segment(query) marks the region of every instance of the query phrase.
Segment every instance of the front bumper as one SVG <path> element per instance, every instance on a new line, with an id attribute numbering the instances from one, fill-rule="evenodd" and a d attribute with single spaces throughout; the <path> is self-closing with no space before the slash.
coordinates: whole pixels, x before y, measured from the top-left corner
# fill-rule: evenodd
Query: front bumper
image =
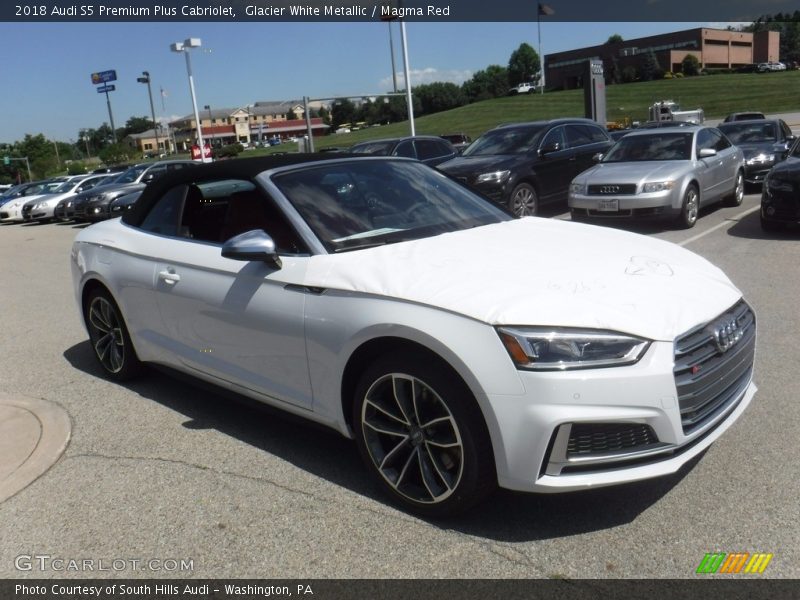
<path id="1" fill-rule="evenodd" d="M 675 216 L 680 213 L 682 200 L 679 190 L 675 189 L 662 192 L 640 193 L 625 195 L 597 195 L 569 193 L 568 204 L 573 214 L 590 217 L 606 218 L 647 217 Z"/>
<path id="2" fill-rule="evenodd" d="M 707 448 L 742 415 L 757 390 L 751 378 L 755 343 L 755 325 L 753 320 L 752 336 L 730 358 L 739 364 L 737 377 L 719 396 L 722 400 L 694 423 L 689 423 L 695 413 L 687 408 L 686 387 L 677 386 L 675 342 L 653 342 L 642 360 L 628 367 L 556 372 L 519 372 L 526 392 L 522 396 L 488 396 L 501 434 L 494 437 L 499 485 L 509 489 L 531 492 L 562 492 L 626 483 L 671 474 Z M 706 374 L 689 376 L 706 379 L 703 385 L 716 386 L 719 373 L 710 368 Z"/>
<path id="3" fill-rule="evenodd" d="M 800 196 L 794 190 L 790 191 L 777 191 L 764 189 L 762 193 L 761 206 L 761 218 L 767 222 L 794 224 L 800 224 Z"/>

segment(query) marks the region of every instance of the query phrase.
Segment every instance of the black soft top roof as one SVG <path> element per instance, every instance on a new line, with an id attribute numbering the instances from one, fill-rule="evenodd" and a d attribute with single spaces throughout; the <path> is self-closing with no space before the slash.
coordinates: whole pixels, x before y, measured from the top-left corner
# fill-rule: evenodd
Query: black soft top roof
<path id="1" fill-rule="evenodd" d="M 140 225 L 155 202 L 169 189 L 177 185 L 201 182 L 212 179 L 252 179 L 261 172 L 271 169 L 305 163 L 341 160 L 341 155 L 321 154 L 289 154 L 291 155 L 269 156 L 228 160 L 205 164 L 199 163 L 193 167 L 175 170 L 158 178 L 147 186 L 132 209 L 124 214 L 122 219 L 125 223 L 136 226 Z"/>

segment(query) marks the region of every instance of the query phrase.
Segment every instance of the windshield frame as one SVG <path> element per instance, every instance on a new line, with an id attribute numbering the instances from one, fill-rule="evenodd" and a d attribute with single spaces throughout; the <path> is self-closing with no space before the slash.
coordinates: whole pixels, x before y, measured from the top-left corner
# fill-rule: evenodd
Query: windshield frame
<path id="1" fill-rule="evenodd" d="M 257 176 L 305 238 L 313 237 L 314 244 L 308 244 L 320 254 L 333 254 L 395 243 L 422 239 L 440 234 L 514 219 L 511 215 L 467 187 L 438 171 L 415 160 L 395 157 L 360 157 L 290 166 L 264 172 Z M 352 187 L 348 181 L 337 191 L 337 195 L 355 191 L 352 201 L 366 200 L 375 190 L 363 182 L 365 171 L 380 170 L 380 166 L 367 167 L 371 165 L 403 165 L 398 168 L 407 172 L 403 178 L 386 170 L 381 178 L 374 176 L 374 184 L 380 182 L 383 197 L 388 199 L 393 182 L 399 186 L 420 187 L 425 183 L 434 182 L 438 191 L 446 190 L 447 199 L 475 208 L 477 213 L 461 220 L 454 218 L 446 222 L 418 224 L 402 228 L 372 222 L 373 229 L 338 232 L 335 236 L 331 230 L 323 231 L 317 213 L 321 213 L 319 199 L 308 200 L 305 195 L 289 188 L 289 184 L 303 183 L 296 177 L 301 174 L 310 174 L 321 179 L 329 175 L 341 175 L 352 177 Z M 373 217 L 396 217 L 409 208 L 396 206 L 389 202 L 381 202 Z M 396 209 L 392 215 L 380 214 L 380 210 L 388 206 Z M 315 187 L 321 190 L 330 184 L 317 183 Z M 334 200 L 339 209 L 342 205 L 342 197 Z M 362 216 L 354 211 L 346 217 Z M 425 196 L 434 207 L 437 203 Z M 416 203 L 411 203 L 410 208 L 414 211 Z M 408 197 L 397 194 L 409 202 Z M 349 163 L 357 165 L 341 167 Z M 431 178 L 423 181 L 427 175 Z"/>

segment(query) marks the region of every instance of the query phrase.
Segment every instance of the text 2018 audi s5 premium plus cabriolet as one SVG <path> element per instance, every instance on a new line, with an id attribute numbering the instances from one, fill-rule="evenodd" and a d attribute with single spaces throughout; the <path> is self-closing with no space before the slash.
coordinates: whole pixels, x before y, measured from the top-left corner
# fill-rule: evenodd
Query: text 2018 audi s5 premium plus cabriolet
<path id="1" fill-rule="evenodd" d="M 80 231 L 70 253 L 75 293 L 97 359 L 108 377 L 120 380 L 135 375 L 143 362 L 166 366 L 334 428 L 355 440 L 372 477 L 403 507 L 429 517 L 456 513 L 485 498 L 496 486 L 531 492 L 560 492 L 629 482 L 672 473 L 705 449 L 739 418 L 754 395 L 755 314 L 731 281 L 715 265 L 676 245 L 626 232 L 567 222 L 527 217 L 518 220 L 432 168 L 408 159 L 298 155 L 222 162 L 168 174 L 147 187 L 133 209 L 121 217 Z"/>

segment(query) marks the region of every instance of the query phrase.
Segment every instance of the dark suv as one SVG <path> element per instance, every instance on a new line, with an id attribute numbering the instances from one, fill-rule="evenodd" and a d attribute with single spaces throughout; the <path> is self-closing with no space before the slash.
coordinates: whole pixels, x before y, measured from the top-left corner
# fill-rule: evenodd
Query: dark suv
<path id="1" fill-rule="evenodd" d="M 606 152 L 613 144 L 606 130 L 594 121 L 574 118 L 502 125 L 485 133 L 468 147 L 461 156 L 440 165 L 439 170 L 467 184 L 493 201 L 506 207 L 517 216 L 536 215 L 541 204 L 557 201 L 566 201 L 569 185 L 574 177 L 594 164 L 592 156 Z"/>

